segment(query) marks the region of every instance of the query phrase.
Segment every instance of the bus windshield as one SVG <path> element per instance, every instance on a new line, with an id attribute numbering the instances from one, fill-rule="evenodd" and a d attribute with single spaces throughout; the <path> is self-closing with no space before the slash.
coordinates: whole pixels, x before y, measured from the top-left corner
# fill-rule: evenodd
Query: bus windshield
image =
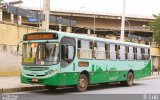
<path id="1" fill-rule="evenodd" d="M 22 52 L 23 50 L 22 55 L 22 64 L 25 65 L 50 65 L 57 64 L 59 61 L 59 44 L 57 43 L 24 43 L 23 45 Z"/>

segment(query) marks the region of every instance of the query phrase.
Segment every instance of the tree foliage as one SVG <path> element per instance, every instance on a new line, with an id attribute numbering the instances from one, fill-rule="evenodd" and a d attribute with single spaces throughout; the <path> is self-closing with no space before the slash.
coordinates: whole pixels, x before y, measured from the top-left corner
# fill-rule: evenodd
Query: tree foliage
<path id="1" fill-rule="evenodd" d="M 156 15 L 152 15 L 156 18 L 151 22 L 150 23 L 149 25 L 150 27 L 153 32 L 154 43 L 155 42 L 160 43 L 160 14 Z"/>

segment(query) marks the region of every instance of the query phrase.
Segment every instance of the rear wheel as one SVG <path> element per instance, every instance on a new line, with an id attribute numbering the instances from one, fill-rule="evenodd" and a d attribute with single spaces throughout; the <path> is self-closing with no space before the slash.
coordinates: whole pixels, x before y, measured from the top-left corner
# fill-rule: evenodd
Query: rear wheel
<path id="1" fill-rule="evenodd" d="M 46 85 L 44 86 L 50 91 L 55 91 L 57 87 L 58 86 L 54 86 Z"/>
<path id="2" fill-rule="evenodd" d="M 123 86 L 132 86 L 133 84 L 134 76 L 132 72 L 129 72 L 127 76 L 127 81 L 122 81 L 119 83 Z"/>
<path id="3" fill-rule="evenodd" d="M 78 85 L 76 87 L 77 91 L 82 92 L 86 91 L 88 86 L 88 79 L 86 75 L 85 74 L 81 74 L 79 77 L 78 81 Z"/>

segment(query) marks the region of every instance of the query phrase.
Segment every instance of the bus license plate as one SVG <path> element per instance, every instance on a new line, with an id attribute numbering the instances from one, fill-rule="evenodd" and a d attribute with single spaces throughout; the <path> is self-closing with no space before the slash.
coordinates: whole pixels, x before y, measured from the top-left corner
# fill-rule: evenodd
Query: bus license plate
<path id="1" fill-rule="evenodd" d="M 33 77 L 32 82 L 38 82 L 38 79 L 34 78 Z"/>

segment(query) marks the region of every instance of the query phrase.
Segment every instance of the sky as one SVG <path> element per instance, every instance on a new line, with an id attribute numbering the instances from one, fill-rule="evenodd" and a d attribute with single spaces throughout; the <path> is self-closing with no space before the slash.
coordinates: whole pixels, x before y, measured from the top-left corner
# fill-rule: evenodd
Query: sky
<path id="1" fill-rule="evenodd" d="M 123 5 L 123 0 L 50 0 L 51 2 L 51 9 L 56 10 L 61 10 L 59 9 L 65 10 L 82 11 L 101 12 L 106 13 L 121 14 L 123 10 L 122 11 Z M 126 15 L 130 15 L 145 16 L 152 16 L 152 14 L 159 14 L 160 12 L 160 0 L 126 0 L 126 7 L 125 11 Z M 39 9 L 43 7 L 39 5 L 41 4 L 42 6 L 43 0 L 22 0 L 23 2 L 22 6 L 27 7 L 31 7 Z M 16 0 L 4 0 L 4 2 L 14 1 Z"/>

